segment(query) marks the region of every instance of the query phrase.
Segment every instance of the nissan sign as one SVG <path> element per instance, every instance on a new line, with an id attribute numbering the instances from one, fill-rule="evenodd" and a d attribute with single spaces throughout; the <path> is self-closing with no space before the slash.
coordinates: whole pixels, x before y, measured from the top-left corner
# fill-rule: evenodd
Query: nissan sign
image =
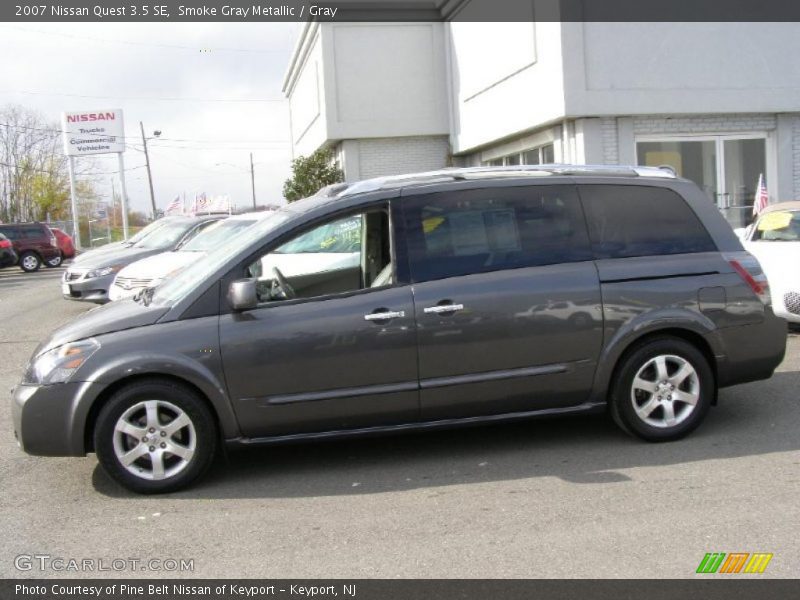
<path id="1" fill-rule="evenodd" d="M 102 110 L 75 112 L 65 112 L 62 116 L 62 125 L 65 153 L 69 156 L 78 156 L 109 153 L 121 153 L 125 150 L 124 137 L 123 117 L 121 109 Z"/>

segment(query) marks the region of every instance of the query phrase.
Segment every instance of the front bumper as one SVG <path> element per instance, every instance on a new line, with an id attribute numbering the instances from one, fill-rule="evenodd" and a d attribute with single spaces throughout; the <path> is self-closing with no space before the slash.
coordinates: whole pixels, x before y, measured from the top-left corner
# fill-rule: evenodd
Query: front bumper
<path id="1" fill-rule="evenodd" d="M 776 288 L 772 289 L 772 300 L 773 310 L 776 315 L 792 323 L 800 323 L 800 285 L 793 289 Z"/>
<path id="2" fill-rule="evenodd" d="M 84 433 L 87 414 L 82 409 L 86 404 L 79 401 L 86 395 L 93 396 L 99 391 L 100 384 L 85 382 L 70 382 L 43 386 L 22 384 L 14 388 L 12 395 L 12 412 L 15 436 L 22 449 L 29 454 L 43 456 L 84 456 L 86 452 Z"/>
<path id="3" fill-rule="evenodd" d="M 108 297 L 110 301 L 115 301 L 127 298 L 133 297 L 137 293 L 141 291 L 145 287 L 134 287 L 126 289 L 118 285 L 112 285 L 109 290 Z"/>
<path id="4" fill-rule="evenodd" d="M 16 265 L 18 259 L 17 255 L 13 250 L 9 249 L 0 249 L 0 268 Z"/>
<path id="5" fill-rule="evenodd" d="M 100 277 L 89 279 L 84 279 L 82 275 L 79 279 L 72 280 L 68 280 L 69 270 L 62 280 L 62 296 L 67 299 L 92 302 L 102 304 L 109 302 L 109 290 L 115 278 L 115 274 L 111 274 Z"/>

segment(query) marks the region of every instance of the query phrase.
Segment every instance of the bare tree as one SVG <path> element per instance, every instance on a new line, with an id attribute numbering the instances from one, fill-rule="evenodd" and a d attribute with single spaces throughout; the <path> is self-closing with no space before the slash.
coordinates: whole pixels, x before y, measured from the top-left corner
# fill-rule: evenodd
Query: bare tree
<path id="1" fill-rule="evenodd" d="M 17 105 L 8 105 L 0 109 L 0 221 L 44 220 L 49 214 L 54 219 L 65 218 L 69 215 L 69 195 L 68 160 L 63 151 L 61 132 L 58 123 L 48 122 L 38 113 Z M 88 193 L 92 193 L 90 180 L 82 180 L 79 189 Z M 89 175 L 93 165 L 86 162 L 82 174 Z"/>

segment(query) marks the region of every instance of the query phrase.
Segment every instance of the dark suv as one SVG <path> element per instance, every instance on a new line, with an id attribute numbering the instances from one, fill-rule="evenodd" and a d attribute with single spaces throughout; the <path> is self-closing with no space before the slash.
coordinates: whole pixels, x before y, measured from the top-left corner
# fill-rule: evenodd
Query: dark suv
<path id="1" fill-rule="evenodd" d="M 716 401 L 719 388 L 770 377 L 786 351 L 786 322 L 773 315 L 767 281 L 757 261 L 746 252 L 718 210 L 695 184 L 656 168 L 545 166 L 448 170 L 347 184 L 291 205 L 249 229 L 156 288 L 87 313 L 54 333 L 37 348 L 13 397 L 15 432 L 25 452 L 41 455 L 81 455 L 94 451 L 109 474 L 131 490 L 147 493 L 175 490 L 190 483 L 208 468 L 220 442 L 236 447 L 424 429 L 609 410 L 623 430 L 649 441 L 675 440 L 696 428 Z"/>
<path id="2" fill-rule="evenodd" d="M 0 224 L 0 232 L 10 240 L 18 257 L 18 264 L 23 271 L 30 272 L 37 271 L 43 264 L 49 266 L 49 262 L 61 257 L 56 237 L 46 224 L 37 222 L 32 223 Z"/>

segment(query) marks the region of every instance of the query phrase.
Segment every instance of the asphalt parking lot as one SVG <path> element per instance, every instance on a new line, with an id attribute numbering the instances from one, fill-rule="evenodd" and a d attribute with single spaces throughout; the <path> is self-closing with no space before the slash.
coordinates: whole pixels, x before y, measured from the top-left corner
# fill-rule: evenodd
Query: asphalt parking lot
<path id="1" fill-rule="evenodd" d="M 188 491 L 161 497 L 136 497 L 109 481 L 93 458 L 40 458 L 23 455 L 13 438 L 8 391 L 16 384 L 33 349 L 51 330 L 91 307 L 60 299 L 60 268 L 27 275 L 15 268 L 0 270 L 0 388 L 6 395 L 0 407 L 0 577 L 99 575 L 16 569 L 15 556 L 41 554 L 68 559 L 187 558 L 194 560 L 194 571 L 167 575 L 199 577 L 378 577 L 429 578 L 692 577 L 705 552 L 769 552 L 775 555 L 762 577 L 797 577 L 800 563 L 800 336 L 790 335 L 787 358 L 771 380 L 721 391 L 719 404 L 696 433 L 684 441 L 658 445 L 642 443 L 624 435 L 602 417 L 549 420 L 437 433 L 264 449 L 238 453 L 218 461 L 209 477 Z M 124 571 L 100 576 L 158 576 L 163 573 Z"/>

